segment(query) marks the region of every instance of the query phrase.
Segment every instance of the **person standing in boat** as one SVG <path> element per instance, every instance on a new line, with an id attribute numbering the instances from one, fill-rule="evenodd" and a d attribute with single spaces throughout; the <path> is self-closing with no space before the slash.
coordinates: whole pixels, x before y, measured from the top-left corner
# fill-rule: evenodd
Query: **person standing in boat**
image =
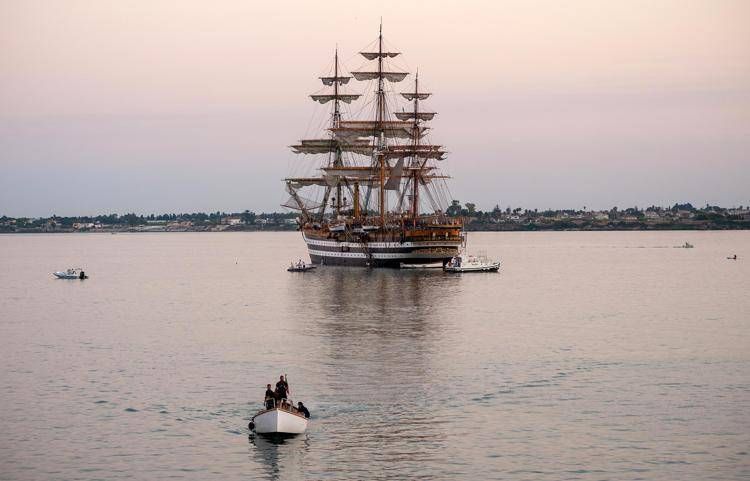
<path id="1" fill-rule="evenodd" d="M 266 409 L 272 409 L 274 406 L 275 402 L 276 394 L 271 388 L 271 384 L 267 384 L 267 389 L 266 389 L 264 402 L 266 407 Z"/>
<path id="2" fill-rule="evenodd" d="M 289 387 L 284 375 L 281 375 L 279 380 L 276 385 L 276 396 L 279 403 L 283 403 L 286 399 L 289 391 Z"/>

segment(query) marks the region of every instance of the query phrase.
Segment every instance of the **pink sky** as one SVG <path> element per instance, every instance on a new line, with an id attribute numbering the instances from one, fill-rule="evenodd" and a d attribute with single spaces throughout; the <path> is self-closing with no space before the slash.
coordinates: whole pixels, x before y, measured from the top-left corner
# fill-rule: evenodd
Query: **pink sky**
<path id="1" fill-rule="evenodd" d="M 276 210 L 285 198 L 281 181 L 291 163 L 300 161 L 286 147 L 304 134 L 315 106 L 305 95 L 319 89 L 317 76 L 325 71 L 336 43 L 350 68 L 360 65 L 354 54 L 374 39 L 382 15 L 386 39 L 404 53 L 403 62 L 416 69 L 435 95 L 430 105 L 440 113 L 433 124 L 435 138 L 452 152 L 444 167 L 456 178 L 451 184 L 452 197 L 490 209 L 495 203 L 532 208 L 667 204 L 678 202 L 750 205 L 750 2 L 721 0 L 408 2 L 92 1 L 3 1 L 0 8 L 0 215 L 86 214 L 109 211 Z M 78 194 L 62 198 L 53 193 L 61 183 Z"/>

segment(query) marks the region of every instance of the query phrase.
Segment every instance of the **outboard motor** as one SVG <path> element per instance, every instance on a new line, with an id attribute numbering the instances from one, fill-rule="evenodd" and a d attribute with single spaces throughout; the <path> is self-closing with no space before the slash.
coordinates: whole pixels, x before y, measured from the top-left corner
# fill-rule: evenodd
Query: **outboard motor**
<path id="1" fill-rule="evenodd" d="M 86 273 L 82 270 L 79 275 L 79 279 L 82 280 L 86 278 L 85 274 Z"/>

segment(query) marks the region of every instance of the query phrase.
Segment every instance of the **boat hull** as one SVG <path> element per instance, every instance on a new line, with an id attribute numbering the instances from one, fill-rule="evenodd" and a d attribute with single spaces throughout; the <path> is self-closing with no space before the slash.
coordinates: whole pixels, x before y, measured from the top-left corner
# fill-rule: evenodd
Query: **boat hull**
<path id="1" fill-rule="evenodd" d="M 69 274 L 62 272 L 54 272 L 53 274 L 56 278 L 61 279 L 72 279 L 70 280 L 77 279 L 81 279 L 79 274 Z"/>
<path id="2" fill-rule="evenodd" d="M 365 267 L 377 267 L 400 268 L 402 264 L 445 264 L 459 252 L 461 240 L 429 241 L 379 242 L 370 242 L 366 243 L 354 241 L 345 242 L 331 239 L 320 239 L 308 236 L 303 232 L 303 238 L 306 243 L 311 260 L 314 264 Z"/>
<path id="3" fill-rule="evenodd" d="M 309 271 L 314 270 L 316 266 L 312 265 L 308 265 L 304 267 L 291 267 L 287 268 L 288 273 L 289 272 L 305 272 Z"/>
<path id="4" fill-rule="evenodd" d="M 447 266 L 443 268 L 445 272 L 459 273 L 470 272 L 497 272 L 500 267 L 500 263 L 489 263 L 491 264 L 471 265 L 465 266 L 455 267 Z"/>
<path id="5" fill-rule="evenodd" d="M 306 431 L 308 420 L 299 414 L 293 413 L 276 408 L 270 410 L 262 411 L 254 416 L 252 420 L 254 424 L 254 431 L 258 434 L 301 434 Z"/>

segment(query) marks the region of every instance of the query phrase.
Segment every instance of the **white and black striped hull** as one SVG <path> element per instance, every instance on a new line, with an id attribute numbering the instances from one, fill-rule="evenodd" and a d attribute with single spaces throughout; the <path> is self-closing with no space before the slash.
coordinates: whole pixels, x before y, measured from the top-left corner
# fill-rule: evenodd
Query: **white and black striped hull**
<path id="1" fill-rule="evenodd" d="M 458 254 L 460 241 L 378 242 L 346 242 L 328 239 L 319 239 L 308 237 L 303 231 L 303 238 L 306 242 L 311 261 L 315 264 L 368 267 L 391 267 L 398 268 L 402 263 L 411 264 L 422 264 L 438 262 L 446 263 L 454 256 Z"/>

